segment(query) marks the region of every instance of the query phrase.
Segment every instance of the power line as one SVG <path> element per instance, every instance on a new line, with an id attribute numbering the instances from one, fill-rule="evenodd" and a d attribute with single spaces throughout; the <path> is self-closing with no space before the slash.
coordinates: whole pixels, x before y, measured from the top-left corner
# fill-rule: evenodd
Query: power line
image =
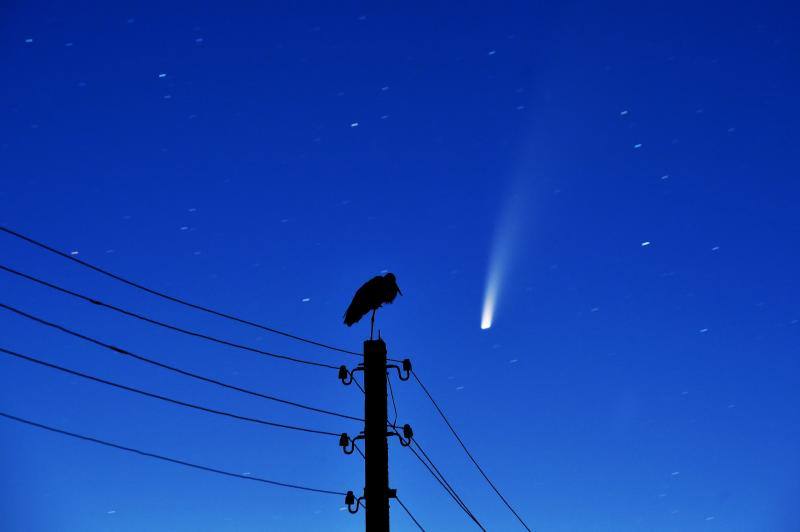
<path id="1" fill-rule="evenodd" d="M 27 236 L 0 225 L 0 231 L 74 262 L 82 266 L 155 296 L 198 310 L 220 317 L 257 328 L 306 343 L 331 350 L 358 356 L 363 356 L 363 354 L 296 335 L 261 324 L 201 305 L 152 289 L 89 263 L 74 256 L 61 251 Z"/>
<path id="2" fill-rule="evenodd" d="M 157 326 L 230 347 L 256 353 L 274 358 L 281 359 L 303 364 L 339 370 L 338 366 L 270 352 L 257 348 L 240 344 L 169 324 L 99 300 L 51 283 L 0 264 L 0 270 L 16 275 L 52 289 L 88 302 Z"/>
<path id="3" fill-rule="evenodd" d="M 365 394 L 365 391 L 363 387 L 355 377 L 356 376 L 352 376 L 352 381 L 356 386 L 362 393 L 363 394 Z"/>
<path id="4" fill-rule="evenodd" d="M 82 334 L 62 326 L 43 319 L 6 304 L 0 303 L 0 307 L 43 325 L 54 328 L 62 332 L 89 342 L 122 355 L 186 376 L 205 382 L 211 383 L 222 387 L 265 399 L 312 411 L 362 422 L 363 418 L 348 415 L 279 398 L 233 385 L 181 369 L 146 357 Z"/>
<path id="5" fill-rule="evenodd" d="M 364 356 L 360 353 L 337 347 L 283 331 L 198 304 L 152 289 L 77 258 L 27 236 L 0 225 L 0 230 L 10 235 L 106 276 L 155 296 L 198 310 L 217 316 L 320 347 L 357 356 Z M 431 401 L 467 455 L 490 486 L 519 521 L 529 532 L 531 530 L 520 516 L 513 508 L 486 474 L 469 451 L 456 431 L 427 389 L 422 383 L 416 373 L 412 371 L 417 382 Z M 336 366 L 302 360 L 266 352 L 232 343 L 226 343 L 231 346 L 250 350 L 270 356 L 292 360 L 303 363 L 338 369 Z M 222 343 L 227 342 L 190 331 L 173 328 L 182 332 Z M 122 311 L 118 308 L 83 297 L 92 303 Z M 94 342 L 124 354 L 128 353 L 107 344 Z M 145 317 L 130 312 L 128 315 L 142 319 Z M 78 296 L 78 294 L 70 291 L 62 290 L 66 293 Z M 151 323 L 168 326 L 152 319 Z M 2 268 L 11 273 L 19 273 L 6 268 Z M 28 276 L 22 275 L 32 280 L 36 280 Z"/>
<path id="6" fill-rule="evenodd" d="M 356 450 L 361 455 L 362 459 L 366 459 L 365 455 L 361 450 L 359 446 L 354 442 L 353 441 L 353 446 Z"/>
<path id="7" fill-rule="evenodd" d="M 433 471 L 418 455 L 413 448 L 408 447 L 423 464 L 434 477 L 451 496 L 462 509 L 479 527 L 483 528 L 477 519 L 458 494 L 424 450 L 418 443 L 416 438 L 412 438 L 411 443 L 419 449 L 433 468 Z M 398 411 L 390 379 L 387 372 L 386 378 L 392 401 L 395 416 L 395 420 L 391 423 L 386 423 L 397 432 L 398 428 L 396 423 Z"/>
<path id="8" fill-rule="evenodd" d="M 343 492 L 313 488 L 246 475 L 234 473 L 156 454 L 124 446 L 114 443 L 83 435 L 67 431 L 32 421 L 2 412 L 0 412 L 0 416 L 15 421 L 52 432 L 91 442 L 105 446 L 151 458 L 177 464 L 196 469 L 231 477 L 306 491 L 327 494 L 345 496 Z"/>
<path id="9" fill-rule="evenodd" d="M 395 498 L 408 515 L 417 526 L 421 530 L 424 532 L 424 529 L 410 511 L 405 505 L 399 498 L 395 493 Z M 353 446 L 363 459 L 367 459 L 364 454 L 356 443 L 354 441 Z"/>
<path id="10" fill-rule="evenodd" d="M 390 377 L 387 372 L 386 377 L 392 403 L 393 407 L 394 415 L 394 419 L 391 424 L 393 427 L 396 424 L 398 416 L 398 412 L 396 404 L 393 390 Z"/>
<path id="11" fill-rule="evenodd" d="M 414 437 L 411 441 L 412 445 L 416 446 L 423 455 L 425 459 L 424 461 L 411 446 L 407 447 L 415 456 L 427 469 L 469 517 L 475 521 L 478 526 L 482 528 L 482 526 L 452 485 L 446 479 L 443 474 L 424 450 L 418 442 L 418 438 Z M 396 431 L 397 425 L 391 425 Z"/>
<path id="12" fill-rule="evenodd" d="M 432 396 L 428 390 L 421 381 L 415 371 L 412 370 L 412 374 L 419 385 L 425 393 L 436 409 L 469 458 L 483 477 L 502 501 L 527 531 L 532 532 L 529 527 L 501 493 L 477 462 L 464 443 L 442 410 Z"/>
<path id="13" fill-rule="evenodd" d="M 479 527 L 483 528 L 469 509 L 454 489 L 438 470 L 432 462 L 430 464 L 423 459 L 410 445 L 408 448 L 412 453 L 428 471 L 433 477 L 456 503 L 471 519 L 477 523 Z"/>
<path id="14" fill-rule="evenodd" d="M 0 347 L 0 352 L 11 356 L 83 378 L 137 394 L 194 409 L 243 421 L 264 425 L 316 434 L 333 436 L 338 438 L 341 434 L 332 432 L 291 425 L 273 422 L 218 410 L 160 395 L 110 381 L 67 368 L 25 355 Z"/>
<path id="15" fill-rule="evenodd" d="M 448 487 L 449 485 L 441 479 L 436 474 L 421 456 L 414 449 L 414 447 L 407 447 L 437 481 L 442 487 L 466 514 L 470 519 L 474 521 L 481 530 L 485 532 L 486 530 L 472 513 L 461 500 L 457 494 Z"/>
<path id="16" fill-rule="evenodd" d="M 411 443 L 416 446 L 433 469 L 438 476 L 439 476 L 446 487 L 449 490 L 464 509 L 471 517 L 475 518 L 474 514 L 469 510 L 466 504 L 458 494 L 429 456 L 419 444 L 416 438 L 414 438 Z"/>
<path id="17" fill-rule="evenodd" d="M 425 532 L 425 530 L 402 501 L 401 501 L 399 497 L 395 495 L 395 499 L 400 505 L 415 524 L 422 532 Z"/>
<path id="18" fill-rule="evenodd" d="M 468 516 L 480 527 L 483 529 L 483 527 L 452 486 L 446 479 L 438 468 L 418 443 L 416 438 L 411 438 L 411 444 L 416 445 L 433 468 L 433 471 L 424 460 L 423 461 L 413 448 L 409 447 L 418 460 L 422 463 Z M 398 411 L 391 381 L 387 372 L 386 378 L 389 389 L 395 416 L 395 420 L 391 423 L 386 423 L 397 432 L 398 428 L 396 424 L 398 415 Z"/>

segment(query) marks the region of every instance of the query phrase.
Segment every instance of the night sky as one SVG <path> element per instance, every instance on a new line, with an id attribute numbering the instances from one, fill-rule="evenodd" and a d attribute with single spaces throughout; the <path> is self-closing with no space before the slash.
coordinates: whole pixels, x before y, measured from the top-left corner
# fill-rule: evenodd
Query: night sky
<path id="1" fill-rule="evenodd" d="M 800 40 L 795 34 L 799 8 L 787 2 L 557 2 L 405 4 L 378 10 L 374 3 L 186 2 L 0 2 L 0 224 L 147 286 L 289 332 L 358 352 L 370 325 L 342 326 L 342 314 L 360 283 L 384 271 L 394 271 L 404 295 L 378 313 L 377 323 L 393 357 L 408 357 L 478 461 L 523 519 L 537 532 L 792 532 L 800 530 L 800 365 L 799 138 Z M 201 472 L 84 442 L 0 418 L 0 529 L 10 532 L 139 532 L 362 531 L 364 514 L 349 515 L 340 496 L 299 491 Z M 363 459 L 342 454 L 335 438 L 237 421 L 136 395 L 0 354 L 0 411 L 54 427 L 236 473 L 340 492 L 363 490 Z M 158 328 L 0 271 L 0 302 L 100 340 L 180 368 L 278 397 L 361 417 L 362 393 L 337 381 L 335 370 L 280 361 Z M 237 414 L 338 433 L 357 433 L 361 423 L 293 408 L 203 383 L 133 360 L 0 308 L 0 347 L 129 386 Z M 0 232 L 1 264 L 153 318 L 268 351 L 351 368 L 359 359 L 192 310 L 134 289 Z M 392 379 L 401 423 L 410 423 L 424 448 L 488 531 L 524 530 L 471 464 L 417 384 Z M 390 483 L 427 531 L 478 529 L 407 449 L 390 440 Z M 490 329 L 480 329 L 487 282 L 498 289 Z M 406 513 L 392 503 L 393 530 L 416 530 Z"/>

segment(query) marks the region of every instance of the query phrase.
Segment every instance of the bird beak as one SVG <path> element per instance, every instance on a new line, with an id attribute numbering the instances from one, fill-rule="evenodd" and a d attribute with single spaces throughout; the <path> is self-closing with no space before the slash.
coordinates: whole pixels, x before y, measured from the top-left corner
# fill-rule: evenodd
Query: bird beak
<path id="1" fill-rule="evenodd" d="M 401 295 L 403 295 L 401 290 L 400 290 L 399 286 L 395 285 L 397 286 L 397 288 L 399 295 L 403 296 Z"/>

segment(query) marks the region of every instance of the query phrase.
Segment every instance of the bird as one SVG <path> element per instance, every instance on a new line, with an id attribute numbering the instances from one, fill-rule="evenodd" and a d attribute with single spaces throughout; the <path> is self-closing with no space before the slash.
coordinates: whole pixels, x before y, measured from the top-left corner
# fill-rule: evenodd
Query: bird
<path id="1" fill-rule="evenodd" d="M 385 304 L 393 302 L 398 294 L 403 295 L 397 284 L 396 277 L 393 273 L 386 273 L 385 275 L 374 277 L 362 285 L 356 292 L 344 315 L 344 324 L 349 327 L 361 320 L 363 316 L 372 310 L 370 340 L 373 336 L 374 323 L 376 310 Z"/>

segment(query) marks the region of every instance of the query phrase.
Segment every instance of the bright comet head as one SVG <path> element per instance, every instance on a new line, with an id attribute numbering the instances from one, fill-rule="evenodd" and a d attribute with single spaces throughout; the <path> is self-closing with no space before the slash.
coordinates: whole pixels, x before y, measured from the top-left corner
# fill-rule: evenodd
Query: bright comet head
<path id="1" fill-rule="evenodd" d="M 487 294 L 485 298 L 482 313 L 480 329 L 484 330 L 491 328 L 493 318 L 494 310 L 494 294 Z"/>
<path id="2" fill-rule="evenodd" d="M 494 253 L 491 259 L 487 276 L 481 319 L 481 330 L 489 329 L 492 325 L 497 301 L 501 285 L 502 274 L 504 270 L 505 259 L 506 253 L 501 252 L 499 253 Z"/>

